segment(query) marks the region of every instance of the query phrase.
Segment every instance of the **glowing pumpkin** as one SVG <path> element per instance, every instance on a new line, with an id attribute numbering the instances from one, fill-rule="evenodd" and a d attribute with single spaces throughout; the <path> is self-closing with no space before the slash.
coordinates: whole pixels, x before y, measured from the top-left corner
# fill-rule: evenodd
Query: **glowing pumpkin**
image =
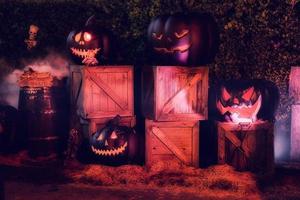
<path id="1" fill-rule="evenodd" d="M 268 81 L 258 80 L 234 80 L 223 83 L 219 89 L 217 97 L 216 106 L 219 112 L 222 116 L 222 120 L 236 123 L 245 122 L 254 122 L 258 119 L 267 120 L 272 120 L 277 107 L 279 96 L 277 87 L 273 83 Z"/>
<path id="2" fill-rule="evenodd" d="M 119 124 L 120 116 L 116 116 L 115 118 L 108 122 L 106 126 L 91 135 L 90 140 L 90 147 L 92 152 L 95 156 L 97 161 L 104 164 L 113 165 L 119 165 L 128 163 L 133 160 L 136 155 L 137 147 L 137 137 L 135 132 L 132 128 L 125 126 L 120 126 Z"/>
<path id="3" fill-rule="evenodd" d="M 67 47 L 74 62 L 78 64 L 95 65 L 99 63 L 104 63 L 108 61 L 111 55 L 111 34 L 106 30 L 96 25 L 95 18 L 91 16 L 87 21 L 84 27 L 80 28 L 81 29 L 71 31 L 68 36 L 67 41 Z"/>
<path id="4" fill-rule="evenodd" d="M 197 65 L 206 64 L 212 62 L 217 51 L 219 38 L 217 25 L 213 17 L 207 14 L 187 14 L 179 14 L 159 16 L 152 20 L 148 28 L 148 39 L 151 52 L 151 60 L 155 60 L 156 64 L 179 65 Z"/>

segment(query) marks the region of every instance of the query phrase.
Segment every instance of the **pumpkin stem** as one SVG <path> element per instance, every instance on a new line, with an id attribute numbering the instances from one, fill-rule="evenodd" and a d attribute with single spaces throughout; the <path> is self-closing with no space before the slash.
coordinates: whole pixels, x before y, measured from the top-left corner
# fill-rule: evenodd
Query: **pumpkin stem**
<path id="1" fill-rule="evenodd" d="M 95 15 L 91 15 L 93 16 L 89 17 L 85 24 L 85 26 L 89 26 L 95 24 L 96 20 L 96 16 Z"/>
<path id="2" fill-rule="evenodd" d="M 109 127 L 110 126 L 118 126 L 120 122 L 121 118 L 120 115 L 117 115 L 107 123 Z"/>

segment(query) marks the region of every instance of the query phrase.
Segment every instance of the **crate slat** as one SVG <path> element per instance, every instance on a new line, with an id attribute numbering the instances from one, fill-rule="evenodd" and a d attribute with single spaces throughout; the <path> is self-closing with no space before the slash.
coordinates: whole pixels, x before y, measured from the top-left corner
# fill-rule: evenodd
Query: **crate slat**
<path id="1" fill-rule="evenodd" d="M 290 68 L 292 69 L 291 70 L 289 80 L 289 94 L 294 100 L 296 102 L 299 104 L 300 104 L 300 66 L 294 66 Z"/>
<path id="2" fill-rule="evenodd" d="M 296 161 L 300 161 L 300 125 L 299 121 L 300 117 L 300 105 L 292 105 L 291 110 L 291 160 Z"/>

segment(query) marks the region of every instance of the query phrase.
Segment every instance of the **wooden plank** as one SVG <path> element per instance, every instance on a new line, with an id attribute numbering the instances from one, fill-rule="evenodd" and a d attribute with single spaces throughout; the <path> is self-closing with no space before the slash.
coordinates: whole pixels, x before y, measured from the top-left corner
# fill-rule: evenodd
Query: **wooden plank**
<path id="1" fill-rule="evenodd" d="M 300 161 L 300 122 L 299 124 L 300 118 L 300 105 L 292 105 L 291 110 L 292 110 L 291 113 L 291 160 L 296 161 Z"/>
<path id="2" fill-rule="evenodd" d="M 168 113 L 173 109 L 174 109 L 174 105 L 176 100 L 176 97 L 184 95 L 188 89 L 199 81 L 202 77 L 202 75 L 200 74 L 196 74 L 189 80 L 188 80 L 185 86 L 177 91 L 172 97 L 170 97 L 168 101 L 164 103 L 164 105 L 162 107 L 161 114 L 160 112 L 159 117 L 163 114 L 167 114 Z"/>
<path id="3" fill-rule="evenodd" d="M 145 133 L 145 161 L 146 165 L 151 166 L 153 164 L 152 147 L 152 137 L 151 132 L 152 134 L 151 128 L 152 130 L 152 125 L 151 120 L 145 120 L 145 130 L 146 128 Z"/>
<path id="4" fill-rule="evenodd" d="M 70 65 L 70 83 L 71 99 L 70 97 L 71 102 L 71 106 L 77 106 L 81 104 L 82 100 L 80 97 L 80 93 L 82 85 L 82 79 L 81 70 L 82 66 L 74 65 Z M 76 108 L 71 108 L 74 109 Z"/>
<path id="5" fill-rule="evenodd" d="M 241 141 L 234 135 L 235 134 L 230 131 L 226 131 L 225 134 L 225 136 L 228 140 L 229 138 L 229 140 L 233 145 L 237 147 L 237 148 L 241 146 Z"/>
<path id="6" fill-rule="evenodd" d="M 245 141 L 244 139 L 242 143 L 235 135 L 232 131 L 226 131 L 225 134 L 225 136 L 235 147 L 240 149 L 245 154 L 248 159 L 250 155 L 250 150 L 247 145 L 242 145 L 246 142 Z"/>
<path id="7" fill-rule="evenodd" d="M 206 120 L 207 118 L 200 114 L 194 113 L 192 114 L 165 114 L 161 115 L 158 121 L 181 121 L 196 120 L 194 119 L 201 120 Z"/>
<path id="8" fill-rule="evenodd" d="M 114 92 L 107 84 L 100 79 L 99 78 L 95 78 L 86 67 L 85 70 L 85 76 L 90 79 L 98 86 L 118 105 L 119 105 L 122 110 L 126 110 L 128 107 L 128 106 L 127 102 L 123 101 L 119 96 L 119 95 Z"/>
<path id="9" fill-rule="evenodd" d="M 160 129 L 156 127 L 152 127 L 152 130 L 151 130 L 156 137 L 175 155 L 176 155 L 176 157 L 186 164 L 189 164 L 189 162 L 185 155 L 181 152 L 173 142 L 169 140 L 166 136 Z"/>
<path id="10" fill-rule="evenodd" d="M 291 70 L 289 78 L 289 96 L 293 99 L 295 104 L 300 104 L 300 66 L 294 66 L 290 68 L 292 69 Z"/>
<path id="11" fill-rule="evenodd" d="M 225 131 L 222 127 L 223 126 L 218 126 L 218 163 L 221 164 L 225 164 L 226 160 L 225 159 Z"/>
<path id="12" fill-rule="evenodd" d="M 199 132 L 200 130 L 200 126 L 199 122 L 198 122 L 194 124 L 192 131 L 192 165 L 197 168 L 199 167 L 199 153 L 200 147 L 199 149 L 200 140 L 200 136 Z"/>

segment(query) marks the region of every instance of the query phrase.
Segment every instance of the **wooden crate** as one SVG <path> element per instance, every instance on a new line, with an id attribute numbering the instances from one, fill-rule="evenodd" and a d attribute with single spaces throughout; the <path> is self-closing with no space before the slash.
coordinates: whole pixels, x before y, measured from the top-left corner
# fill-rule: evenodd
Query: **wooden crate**
<path id="1" fill-rule="evenodd" d="M 289 94 L 292 99 L 293 97 L 294 102 L 298 104 L 300 104 L 300 66 L 293 66 L 295 67 L 291 67 L 291 70 L 289 80 Z"/>
<path id="2" fill-rule="evenodd" d="M 77 97 L 78 99 L 76 103 L 77 107 L 77 111 L 81 116 L 81 117 L 86 119 L 114 117 L 115 115 L 119 115 L 123 117 L 129 117 L 134 116 L 133 72 L 133 66 L 102 66 L 90 67 L 84 66 L 86 67 L 78 67 L 78 69 L 71 72 L 71 92 L 72 100 Z"/>
<path id="3" fill-rule="evenodd" d="M 112 117 L 110 118 L 103 118 L 95 119 L 97 118 L 91 119 L 89 121 L 89 135 L 104 127 L 108 121 L 112 119 Z M 120 121 L 120 125 L 122 125 L 130 127 L 134 127 L 136 123 L 136 119 L 134 115 L 133 117 L 122 117 Z"/>
<path id="4" fill-rule="evenodd" d="M 218 136 L 218 160 L 220 164 L 226 163 L 233 166 L 236 169 L 240 171 L 248 170 L 259 173 L 273 173 L 274 167 L 274 134 L 273 136 L 274 125 L 271 123 L 266 121 L 264 122 L 258 122 L 250 124 L 238 124 L 226 122 L 217 122 Z"/>
<path id="5" fill-rule="evenodd" d="M 173 161 L 196 167 L 200 166 L 199 165 L 199 122 L 197 121 L 192 122 L 190 121 L 185 122 L 181 121 L 177 122 L 158 122 L 151 120 L 146 119 L 146 165 L 150 166 L 158 161 Z"/>
<path id="6" fill-rule="evenodd" d="M 158 121 L 178 121 L 182 120 L 186 121 L 193 120 L 202 120 L 207 119 L 208 83 L 208 67 L 196 67 L 192 68 L 188 67 L 170 66 L 157 66 L 153 67 L 145 67 L 143 74 L 142 100 L 144 117 Z"/>
<path id="7" fill-rule="evenodd" d="M 300 125 L 299 121 L 300 117 L 300 105 L 292 105 L 291 110 L 291 160 L 296 161 L 300 161 Z"/>

